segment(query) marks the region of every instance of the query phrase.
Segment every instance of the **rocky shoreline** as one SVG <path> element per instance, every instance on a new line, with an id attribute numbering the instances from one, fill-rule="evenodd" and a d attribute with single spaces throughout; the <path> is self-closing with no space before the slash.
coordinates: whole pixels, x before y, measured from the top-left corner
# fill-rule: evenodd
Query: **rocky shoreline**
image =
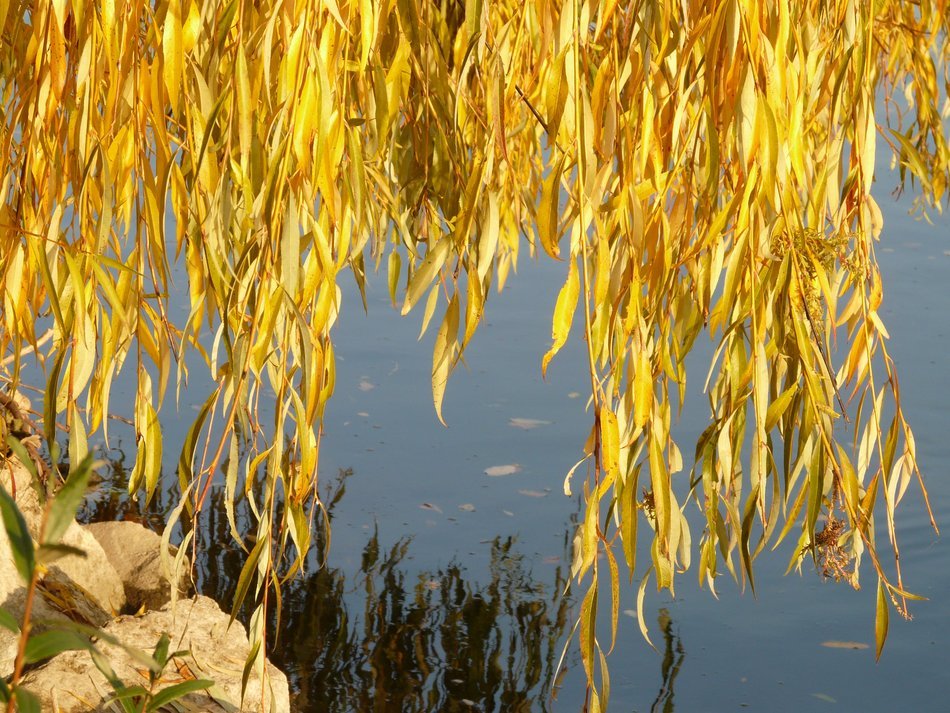
<path id="1" fill-rule="evenodd" d="M 65 620 L 95 627 L 124 645 L 96 644 L 105 654 L 117 677 L 127 685 L 149 685 L 147 669 L 123 647 L 132 647 L 150 655 L 163 633 L 169 637 L 171 651 L 189 651 L 169 664 L 156 685 L 156 690 L 194 679 L 208 679 L 216 684 L 207 690 L 192 692 L 178 701 L 188 710 L 211 713 L 242 711 L 290 712 L 288 678 L 268 661 L 261 667 L 251 667 L 242 701 L 242 678 L 249 648 L 246 630 L 208 597 L 189 594 L 185 581 L 179 579 L 177 596 L 173 597 L 172 584 L 161 560 L 161 537 L 137 523 L 122 521 L 82 525 L 74 520 L 67 529 L 62 542 L 83 552 L 59 558 L 42 577 L 32 608 L 33 635 L 49 630 Z M 24 687 L 39 697 L 44 712 L 114 711 L 113 688 L 86 651 L 66 651 L 32 668 L 23 677 Z M 15 499 L 33 539 L 37 540 L 44 509 L 26 468 L 13 457 L 0 464 L 0 483 Z M 0 533 L 0 607 L 22 622 L 28 587 L 18 575 L 8 537 Z M 0 676 L 9 677 L 13 671 L 19 636 L 0 627 Z"/>

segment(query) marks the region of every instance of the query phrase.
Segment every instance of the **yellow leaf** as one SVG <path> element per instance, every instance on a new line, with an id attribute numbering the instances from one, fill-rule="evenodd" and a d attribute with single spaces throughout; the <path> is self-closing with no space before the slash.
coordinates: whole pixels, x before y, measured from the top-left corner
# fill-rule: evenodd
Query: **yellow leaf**
<path id="1" fill-rule="evenodd" d="M 369 0 L 360 0 L 360 10 L 361 30 L 360 34 L 361 46 L 360 69 L 364 71 L 367 65 L 369 56 L 376 40 L 377 23 L 376 8 L 376 4 Z"/>
<path id="2" fill-rule="evenodd" d="M 634 385 L 634 425 L 638 428 L 643 428 L 649 422 L 652 410 L 654 396 L 652 366 L 649 352 L 641 347 L 635 358 Z"/>
<path id="3" fill-rule="evenodd" d="M 618 0 L 605 0 L 601 6 L 599 18 L 594 38 L 594 43 L 598 42 L 603 33 L 610 24 L 610 20 L 618 4 Z"/>
<path id="4" fill-rule="evenodd" d="M 201 27 L 201 3 L 196 0 L 193 0 L 190 4 L 188 15 L 183 24 L 183 48 L 185 53 L 191 52 L 196 45 L 200 35 Z M 239 45 L 240 48 L 243 52 L 243 46 Z"/>
<path id="5" fill-rule="evenodd" d="M 481 283 L 475 276 L 470 274 L 467 281 L 467 292 L 465 322 L 465 332 L 463 340 L 463 347 L 468 344 L 480 322 L 484 307 L 484 297 Z"/>
<path id="6" fill-rule="evenodd" d="M 457 335 L 459 319 L 459 302 L 457 293 L 452 299 L 447 309 L 435 342 L 433 353 L 432 384 L 433 394 L 433 400 L 437 416 L 442 424 L 447 425 L 442 415 L 442 404 L 447 381 L 452 364 L 454 351 L 457 344 Z"/>
<path id="7" fill-rule="evenodd" d="M 420 341 L 427 329 L 439 300 L 440 290 L 438 284 L 430 290 L 423 313 L 423 317 L 418 338 Z"/>
<path id="8" fill-rule="evenodd" d="M 164 23 L 162 48 L 163 54 L 163 76 L 169 102 L 173 111 L 177 116 L 180 102 L 180 91 L 183 68 L 183 47 L 182 24 L 180 0 L 170 0 Z"/>
<path id="9" fill-rule="evenodd" d="M 344 31 L 349 32 L 345 22 L 342 17 L 338 6 L 335 0 L 324 0 L 324 4 L 334 19 Z"/>
<path id="10" fill-rule="evenodd" d="M 768 371 L 768 362 L 764 345 L 759 339 L 754 346 L 754 366 L 753 385 L 755 412 L 756 425 L 764 434 L 768 404 L 768 392 L 769 388 Z"/>
<path id="11" fill-rule="evenodd" d="M 490 273 L 497 248 L 500 230 L 500 220 L 497 194 L 489 193 L 487 197 L 487 206 L 480 230 L 478 248 L 477 278 L 484 282 Z"/>
<path id="12" fill-rule="evenodd" d="M 537 220 L 538 235 L 543 248 L 548 255 L 555 259 L 560 259 L 560 253 L 558 243 L 560 235 L 559 226 L 559 205 L 561 176 L 567 154 L 563 154 L 543 182 Z"/>
<path id="13" fill-rule="evenodd" d="M 288 202 L 283 221 L 280 250 L 281 260 L 281 281 L 289 295 L 294 296 L 299 288 L 301 259 L 300 248 L 300 229 L 296 201 L 292 196 Z"/>
<path id="14" fill-rule="evenodd" d="M 593 680 L 594 658 L 594 648 L 596 641 L 596 624 L 598 589 L 596 576 L 583 600 L 581 610 L 579 622 L 579 631 L 580 653 L 582 661 L 588 680 Z"/>
<path id="15" fill-rule="evenodd" d="M 565 343 L 568 337 L 577 305 L 579 294 L 579 281 L 576 263 L 572 261 L 570 265 L 568 277 L 561 289 L 558 296 L 554 312 L 552 327 L 552 333 L 553 345 L 542 359 L 542 376 L 546 375 L 546 370 L 549 362 Z"/>
<path id="16" fill-rule="evenodd" d="M 670 509 L 670 481 L 663 453 L 663 447 L 655 430 L 649 437 L 649 461 L 655 518 L 656 533 L 655 537 L 658 551 L 654 553 L 658 567 L 657 574 L 659 588 L 670 586 L 669 580 L 660 565 L 669 563 L 671 558 L 670 545 L 671 516 Z"/>
<path id="17" fill-rule="evenodd" d="M 50 76 L 51 86 L 51 98 L 58 105 L 66 82 L 66 68 L 65 41 L 61 29 L 53 24 L 48 31 Z"/>
<path id="18" fill-rule="evenodd" d="M 608 479 L 613 480 L 619 475 L 620 443 L 617 417 L 606 403 L 601 408 L 600 416 L 601 436 L 601 450 L 603 467 Z"/>
<path id="19" fill-rule="evenodd" d="M 252 137 L 252 112 L 254 108 L 252 104 L 249 73 L 244 47 L 238 44 L 235 74 L 237 85 L 237 100 L 239 136 L 242 166 L 246 166 L 250 152 Z"/>
<path id="20" fill-rule="evenodd" d="M 420 265 L 413 273 L 410 279 L 405 300 L 401 312 L 403 316 L 407 314 L 433 281 L 447 259 L 452 241 L 446 237 L 436 241 L 434 245 L 430 244 L 424 259 Z"/>
<path id="21" fill-rule="evenodd" d="M 545 100 L 547 115 L 548 145 L 552 146 L 556 144 L 560 125 L 569 92 L 568 81 L 565 68 L 566 54 L 569 47 L 565 46 L 549 66 L 545 84 Z"/>
<path id="22" fill-rule="evenodd" d="M 871 185 L 874 181 L 874 160 L 877 153 L 877 123 L 874 119 L 874 103 L 869 103 L 865 110 L 865 121 L 863 141 L 859 150 L 861 157 L 861 171 L 865 197 L 871 195 Z"/>
<path id="23" fill-rule="evenodd" d="M 396 304 L 396 296 L 401 269 L 401 255 L 397 250 L 393 250 L 388 259 L 388 284 L 389 294 L 394 307 Z"/>
<path id="24" fill-rule="evenodd" d="M 798 385 L 792 382 L 792 385 L 782 392 L 768 407 L 765 419 L 765 431 L 768 432 L 772 430 L 787 409 L 792 399 L 798 391 Z"/>
<path id="25" fill-rule="evenodd" d="M 7 15 L 9 10 L 10 0 L 0 0 L 0 31 L 2 31 L 5 27 Z"/>

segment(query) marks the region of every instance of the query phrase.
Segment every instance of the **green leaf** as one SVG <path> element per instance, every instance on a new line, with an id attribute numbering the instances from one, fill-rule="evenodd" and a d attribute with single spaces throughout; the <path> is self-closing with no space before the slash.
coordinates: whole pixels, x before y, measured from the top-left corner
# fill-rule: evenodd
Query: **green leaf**
<path id="1" fill-rule="evenodd" d="M 636 568 L 638 522 L 639 514 L 637 509 L 636 492 L 639 477 L 640 467 L 635 465 L 632 475 L 628 476 L 628 481 L 618 488 L 618 498 L 620 502 L 620 531 L 623 551 L 629 574 L 630 581 L 632 582 Z"/>
<path id="2" fill-rule="evenodd" d="M 31 478 L 31 483 L 38 483 L 38 476 L 35 465 L 32 459 L 23 444 L 13 435 L 7 434 L 5 439 L 6 443 L 29 474 Z"/>
<path id="3" fill-rule="evenodd" d="M 11 547 L 15 566 L 22 579 L 28 582 L 31 578 L 35 568 L 35 558 L 34 545 L 22 514 L 17 507 L 15 502 L 2 485 L 0 485 L 0 513 Z"/>
<path id="4" fill-rule="evenodd" d="M 170 639 L 167 633 L 163 632 L 153 652 L 153 658 L 161 669 L 164 669 L 169 659 L 168 652 L 170 643 Z"/>
<path id="5" fill-rule="evenodd" d="M 257 565 L 263 551 L 264 546 L 269 543 L 269 537 L 259 537 L 257 543 L 251 551 L 240 573 L 234 596 L 230 619 L 232 624 L 243 603 L 252 582 Z"/>
<path id="6" fill-rule="evenodd" d="M 107 643 L 122 649 L 139 665 L 144 668 L 157 673 L 161 671 L 152 657 L 148 654 L 133 646 L 128 645 L 112 635 L 101 629 L 76 622 L 67 620 L 56 622 L 57 627 L 62 630 L 73 631 L 88 638 Z M 107 660 L 93 646 L 89 652 L 100 671 L 111 681 L 110 675 L 121 685 L 121 680 L 115 678 L 115 674 Z M 105 668 L 100 667 L 101 662 Z"/>
<path id="7" fill-rule="evenodd" d="M 117 701 L 126 702 L 134 700 L 140 701 L 149 696 L 149 691 L 142 685 L 130 686 L 120 685 L 115 691 L 110 700 Z"/>
<path id="8" fill-rule="evenodd" d="M 598 587 L 598 582 L 595 575 L 582 603 L 579 629 L 581 658 L 588 680 L 593 680 L 594 654 L 594 649 L 596 641 L 596 622 Z"/>
<path id="9" fill-rule="evenodd" d="M 16 634 L 20 633 L 20 628 L 18 623 L 13 615 L 5 609 L 0 608 L 0 626 Z"/>
<path id="10" fill-rule="evenodd" d="M 43 545 L 57 544 L 66 530 L 72 522 L 86 492 L 93 464 L 93 458 L 91 453 L 85 456 L 78 466 L 70 473 L 61 489 L 56 495 L 52 503 L 42 539 Z"/>
<path id="11" fill-rule="evenodd" d="M 883 582 L 879 578 L 877 590 L 877 598 L 875 624 L 876 660 L 879 660 L 884 646 L 888 631 L 888 622 L 889 616 L 887 600 Z"/>
<path id="12" fill-rule="evenodd" d="M 207 689 L 214 685 L 212 681 L 200 679 L 195 679 L 182 682 L 168 687 L 160 691 L 152 697 L 147 706 L 146 711 L 157 711 L 163 706 L 171 702 L 182 698 L 191 693 Z"/>
<path id="13" fill-rule="evenodd" d="M 751 551 L 750 542 L 756 509 L 756 503 L 760 486 L 756 485 L 746 502 L 741 522 L 740 541 L 740 555 L 742 563 L 747 575 L 752 593 L 755 595 L 755 585 L 752 561 L 753 557 Z"/>
<path id="14" fill-rule="evenodd" d="M 39 699 L 31 692 L 22 688 L 18 687 L 13 690 L 13 696 L 17 704 L 16 708 L 19 713 L 42 713 L 42 711 Z"/>
<path id="15" fill-rule="evenodd" d="M 250 674 L 259 654 L 260 654 L 261 641 L 257 639 L 254 643 L 246 658 L 242 673 L 242 687 L 241 685 L 242 694 L 246 689 Z"/>
<path id="16" fill-rule="evenodd" d="M 94 647 L 90 651 L 90 655 L 96 668 L 102 673 L 116 693 L 111 700 L 119 702 L 125 713 L 135 713 L 136 708 L 129 699 L 134 695 L 142 695 L 138 693 L 131 693 L 132 689 L 127 688 L 122 681 L 117 675 L 106 657 Z M 145 692 L 143 688 L 139 690 Z"/>
<path id="17" fill-rule="evenodd" d="M 58 544 L 42 544 L 36 550 L 36 558 L 37 562 L 47 566 L 60 559 L 70 556 L 75 556 L 83 558 L 87 557 L 87 553 L 80 548 L 68 545 Z"/>
<path id="18" fill-rule="evenodd" d="M 75 631 L 57 629 L 30 636 L 25 649 L 25 662 L 30 663 L 36 663 L 50 658 L 65 651 L 78 650 L 88 650 L 92 649 L 91 641 L 86 637 Z"/>
<path id="19" fill-rule="evenodd" d="M 119 685 L 113 684 L 114 692 L 110 699 L 110 703 L 118 703 L 126 713 L 139 713 L 142 709 L 141 703 L 148 698 L 149 694 L 148 690 L 141 686 L 136 686 L 126 687 L 121 681 L 117 679 Z"/>
<path id="20" fill-rule="evenodd" d="M 206 400 L 200 409 L 198 415 L 188 429 L 181 452 L 178 465 L 179 482 L 184 493 L 194 479 L 193 466 L 198 437 L 203 427 L 206 418 L 218 395 L 218 390 L 215 390 Z"/>

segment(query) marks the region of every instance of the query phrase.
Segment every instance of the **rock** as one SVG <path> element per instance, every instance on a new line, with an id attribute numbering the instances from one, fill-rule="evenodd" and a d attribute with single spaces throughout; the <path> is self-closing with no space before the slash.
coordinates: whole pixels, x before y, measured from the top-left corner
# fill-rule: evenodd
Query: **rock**
<path id="1" fill-rule="evenodd" d="M 171 600 L 171 584 L 163 569 L 160 555 L 161 537 L 140 524 L 129 521 L 114 521 L 88 524 L 84 529 L 93 535 L 101 546 L 120 576 L 129 608 L 135 612 L 143 606 L 147 609 L 159 609 Z M 185 595 L 188 591 L 186 571 L 179 576 L 179 592 Z"/>
<path id="2" fill-rule="evenodd" d="M 103 630 L 127 645 L 151 652 L 164 631 L 171 639 L 170 650 L 189 649 L 189 654 L 169 663 L 163 675 L 161 688 L 189 678 L 206 678 L 216 681 L 213 689 L 190 694 L 181 701 L 185 709 L 210 713 L 226 711 L 266 711 L 270 713 L 290 713 L 289 692 L 286 676 L 268 662 L 266 668 L 265 696 L 262 700 L 262 683 L 256 672 L 251 673 L 242 707 L 241 703 L 241 677 L 249 646 L 245 630 L 238 621 L 229 626 L 229 616 L 210 598 L 199 596 L 182 600 L 139 617 L 123 616 L 106 626 Z M 112 690 L 106 679 L 95 666 L 86 651 L 62 653 L 24 677 L 24 686 L 40 698 L 42 710 L 58 710 L 64 713 L 76 713 L 89 710 L 107 711 Z M 112 667 L 119 678 L 128 685 L 143 684 L 142 665 L 131 658 L 123 648 L 102 645 Z"/>
<path id="3" fill-rule="evenodd" d="M 9 541 L 4 531 L 0 533 L 0 607 L 12 615 L 18 624 L 22 622 L 27 591 L 27 585 L 21 578 L 14 565 Z M 5 678 L 13 672 L 19 639 L 19 635 L 0 626 L 0 678 Z M 47 630 L 57 620 L 65 619 L 64 615 L 56 611 L 42 598 L 37 598 L 33 606 L 34 634 Z"/>
<path id="4" fill-rule="evenodd" d="M 101 546 L 92 534 L 87 532 L 77 523 L 73 521 L 62 538 L 62 543 L 76 547 L 86 553 L 85 557 L 74 556 L 66 557 L 51 565 L 46 579 L 69 580 L 77 585 L 90 595 L 91 600 L 111 618 L 125 609 L 126 601 L 122 580 Z"/>
<path id="5" fill-rule="evenodd" d="M 58 570 L 47 574 L 32 607 L 32 633 L 37 634 L 55 627 L 56 623 L 69 619 L 62 611 L 49 602 L 54 599 L 71 603 L 71 611 L 85 613 L 84 621 L 94 624 L 104 624 L 111 618 L 97 605 L 84 600 L 81 587 L 71 584 Z M 16 569 L 9 540 L 5 532 L 0 532 L 0 607 L 10 614 L 21 625 L 23 617 L 27 593 L 27 584 Z M 19 506 L 28 510 L 24 517 L 30 530 L 35 532 L 39 524 L 36 520 L 39 498 L 30 486 L 30 475 L 17 463 L 9 462 L 0 468 L 0 483 L 10 494 L 16 487 L 16 499 Z M 0 627 L 0 677 L 6 677 L 13 672 L 20 635 Z"/>
<path id="6" fill-rule="evenodd" d="M 105 614 L 89 620 L 96 625 L 104 624 L 109 618 L 118 614 L 125 608 L 126 599 L 122 580 L 103 549 L 94 536 L 74 521 L 69 525 L 60 542 L 79 549 L 85 553 L 84 557 L 76 555 L 64 557 L 51 564 L 46 578 L 50 580 L 50 588 L 72 590 L 73 598 L 86 599 Z M 31 476 L 22 465 L 14 461 L 8 461 L 7 466 L 0 469 L 0 484 L 10 492 L 14 492 L 17 504 L 23 515 L 34 541 L 38 540 L 44 508 L 38 495 L 31 485 Z"/>

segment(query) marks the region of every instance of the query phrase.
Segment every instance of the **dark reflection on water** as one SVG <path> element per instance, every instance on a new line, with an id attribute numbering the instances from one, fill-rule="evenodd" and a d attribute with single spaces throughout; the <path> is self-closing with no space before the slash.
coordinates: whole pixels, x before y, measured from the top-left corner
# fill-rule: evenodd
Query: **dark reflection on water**
<path id="1" fill-rule="evenodd" d="M 679 635 L 674 630 L 672 620 L 666 607 L 659 609 L 658 624 L 664 638 L 665 648 L 661 668 L 662 683 L 659 691 L 650 709 L 650 713 L 674 713 L 674 684 L 685 658 L 685 650 Z"/>
<path id="2" fill-rule="evenodd" d="M 128 474 L 132 463 L 127 461 L 119 440 L 116 447 L 106 452 L 99 451 L 98 455 L 105 465 L 99 468 L 97 474 L 100 479 L 89 492 L 77 515 L 79 522 L 90 522 L 124 520 L 137 522 L 156 532 L 161 533 L 170 514 L 177 504 L 179 491 L 175 489 L 159 488 L 150 502 L 146 504 L 140 500 L 131 500 L 128 491 Z"/>
<path id="3" fill-rule="evenodd" d="M 327 565 L 317 568 L 312 561 L 306 576 L 293 579 L 284 589 L 279 627 L 272 612 L 269 628 L 277 626 L 278 638 L 271 645 L 270 657 L 290 678 L 296 711 L 522 711 L 551 709 L 559 658 L 572 621 L 570 596 L 564 596 L 570 574 L 566 565 L 536 564 L 519 551 L 516 539 L 497 537 L 491 540 L 487 582 L 470 580 L 464 565 L 456 560 L 432 572 L 410 567 L 411 537 L 386 544 L 373 530 L 362 547 L 358 572 Z M 212 491 L 213 505 L 199 523 L 199 560 L 196 569 L 198 590 L 222 603 L 231 602 L 245 555 L 231 540 L 220 491 Z M 125 490 L 127 474 L 121 460 L 112 461 L 110 477 L 90 495 L 80 515 L 82 520 L 129 519 L 160 531 L 177 498 L 177 492 L 159 492 L 148 506 L 129 500 Z M 332 520 L 333 506 L 343 497 L 348 471 L 342 471 L 323 500 Z M 569 562 L 571 524 L 565 529 L 563 562 Z M 312 552 L 325 551 L 325 532 L 318 531 Z M 247 516 L 246 508 L 238 507 L 239 528 Z"/>
<path id="4" fill-rule="evenodd" d="M 536 582 L 511 540 L 496 539 L 492 544 L 490 582 L 481 585 L 466 580 L 464 568 L 454 563 L 436 572 L 410 575 L 402 567 L 411 543 L 405 539 L 388 548 L 382 547 L 375 532 L 364 547 L 360 570 L 349 582 L 340 570 L 327 567 L 293 583 L 284 597 L 285 619 L 281 628 L 284 640 L 273 651 L 275 662 L 294 677 L 298 710 L 511 711 L 546 709 L 544 696 L 550 691 L 568 613 L 568 602 L 557 596 L 564 584 L 559 571 L 551 584 Z M 360 588 L 358 598 L 347 589 Z"/>

